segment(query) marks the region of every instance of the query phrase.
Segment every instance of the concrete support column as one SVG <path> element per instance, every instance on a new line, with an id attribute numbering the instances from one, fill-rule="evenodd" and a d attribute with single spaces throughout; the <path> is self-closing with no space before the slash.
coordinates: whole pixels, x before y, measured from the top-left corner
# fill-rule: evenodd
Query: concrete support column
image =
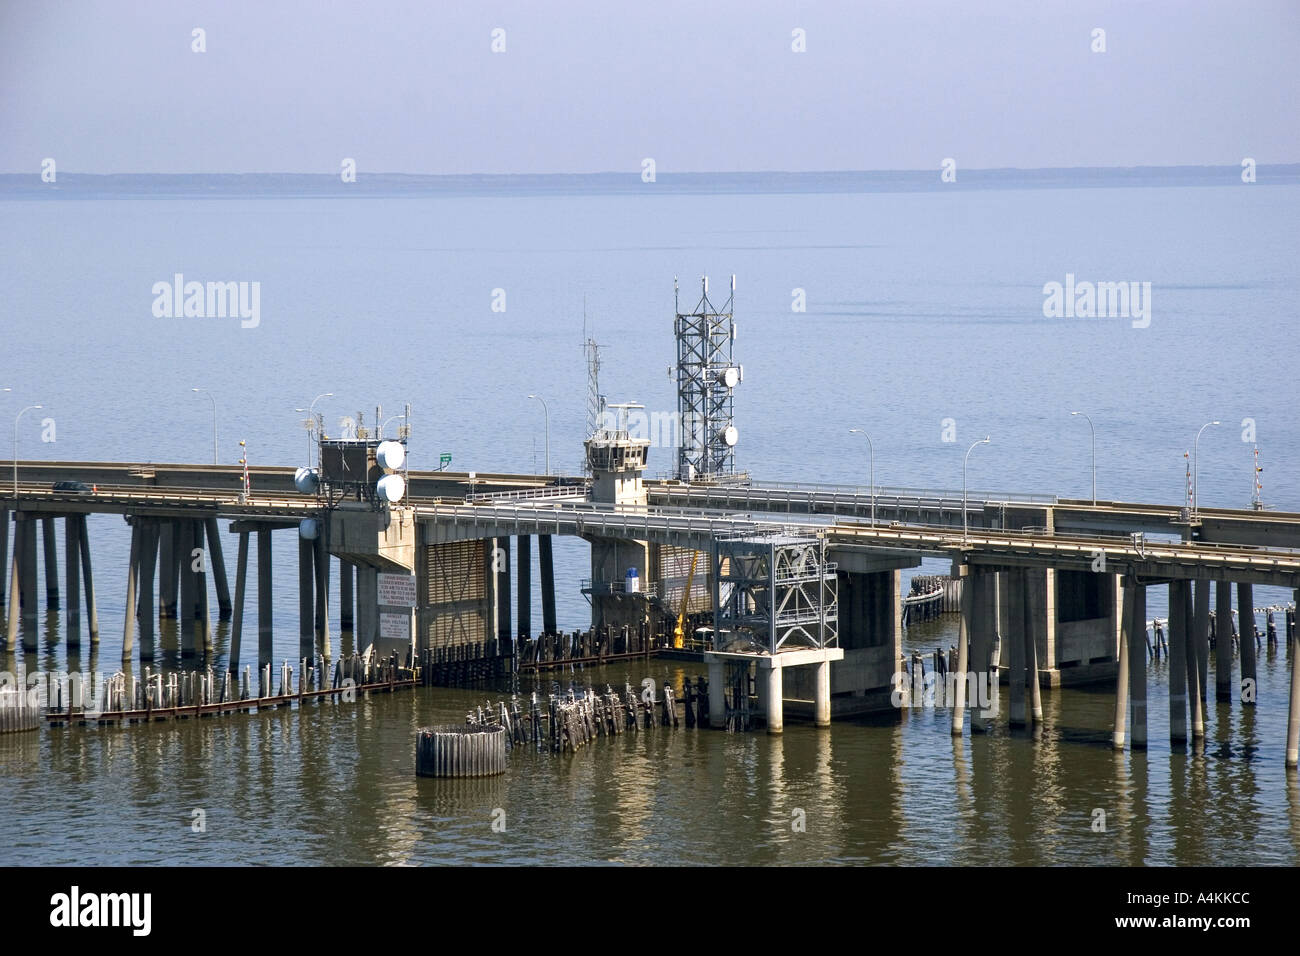
<path id="1" fill-rule="evenodd" d="M 80 545 L 79 524 L 76 516 L 65 516 L 64 521 L 65 543 L 65 568 L 66 610 L 65 621 L 68 649 L 80 647 L 81 615 Z"/>
<path id="2" fill-rule="evenodd" d="M 1232 621 L 1232 583 L 1227 581 L 1217 581 L 1216 586 L 1216 620 L 1217 628 L 1216 651 L 1216 700 L 1220 702 L 1231 702 L 1232 664 L 1233 659 L 1231 635 Z"/>
<path id="3" fill-rule="evenodd" d="M 6 508 L 0 508 L 0 606 L 5 606 L 6 587 L 8 580 L 8 556 L 10 517 L 10 511 Z"/>
<path id="4" fill-rule="evenodd" d="M 531 623 L 531 539 L 529 535 L 517 535 L 517 542 L 517 612 L 519 633 L 533 637 Z"/>
<path id="5" fill-rule="evenodd" d="M 996 605 L 996 573 L 987 571 L 974 571 L 966 580 L 965 586 L 973 590 L 972 621 L 970 637 L 970 672 L 976 676 L 975 689 L 982 687 L 989 673 L 995 625 Z M 988 730 L 988 719 L 978 700 L 970 700 L 970 720 L 972 732 L 984 732 Z M 958 672 L 956 679 L 966 681 L 966 676 Z"/>
<path id="6" fill-rule="evenodd" d="M 1210 593 L 1211 585 L 1209 581 L 1204 579 L 1195 581 L 1194 594 L 1194 623 L 1197 659 L 1198 687 L 1202 703 L 1206 702 L 1208 691 L 1209 631 Z"/>
<path id="7" fill-rule="evenodd" d="M 1147 745 L 1147 670 L 1148 648 L 1146 636 L 1146 586 L 1133 583 L 1132 627 L 1129 639 L 1129 691 L 1131 711 L 1131 725 L 1130 736 L 1132 749 L 1145 749 Z"/>
<path id="8" fill-rule="evenodd" d="M 761 668 L 755 667 L 755 692 L 757 712 L 765 717 L 768 712 L 768 696 L 769 688 L 768 683 L 763 674 Z"/>
<path id="9" fill-rule="evenodd" d="M 815 665 L 814 703 L 815 707 L 814 721 L 816 727 L 829 727 L 831 720 L 831 706 L 830 661 L 823 661 Z"/>
<path id="10" fill-rule="evenodd" d="M 88 631 L 92 646 L 98 644 L 99 638 L 97 607 L 95 596 L 92 563 L 88 535 L 87 517 L 83 515 L 77 516 L 79 544 Z"/>
<path id="11" fill-rule="evenodd" d="M 59 608 L 60 603 L 55 517 L 44 517 L 41 519 L 44 556 L 46 600 L 47 609 L 54 610 Z"/>
<path id="12" fill-rule="evenodd" d="M 963 732 L 966 690 L 966 676 L 969 670 L 969 660 L 970 628 L 973 614 L 974 594 L 971 577 L 963 566 L 960 571 L 962 579 L 961 590 L 958 654 L 954 699 L 951 714 L 951 735 L 961 737 Z"/>
<path id="13" fill-rule="evenodd" d="M 378 597 L 377 568 L 361 565 L 357 569 L 356 649 L 363 653 L 367 646 L 376 642 L 378 631 Z"/>
<path id="14" fill-rule="evenodd" d="M 237 675 L 239 670 L 246 589 L 249 547 L 249 531 L 240 531 L 239 536 L 236 576 L 236 581 L 231 638 L 228 668 L 229 672 Z"/>
<path id="15" fill-rule="evenodd" d="M 558 633 L 557 628 L 555 594 L 555 585 L 552 544 L 552 537 L 548 534 L 538 534 L 539 569 L 541 580 L 541 589 L 543 620 L 543 632 L 550 634 Z"/>
<path id="16" fill-rule="evenodd" d="M 504 653 L 513 654 L 515 636 L 511 626 L 511 596 L 510 583 L 511 577 L 510 536 L 503 536 L 493 539 L 494 548 L 493 555 L 493 572 L 496 576 L 498 638 Z"/>
<path id="17" fill-rule="evenodd" d="M 175 619 L 177 615 L 177 554 L 179 542 L 179 523 L 174 521 L 160 523 L 159 594 L 159 616 L 163 619 Z"/>
<path id="18" fill-rule="evenodd" d="M 176 613 L 179 623 L 181 650 L 182 657 L 192 657 L 196 655 L 195 638 L 195 626 L 197 602 L 196 574 L 193 568 L 193 551 L 195 547 L 195 522 L 191 519 L 183 519 L 178 522 L 179 528 L 179 546 L 177 553 L 180 584 L 180 597 Z"/>
<path id="19" fill-rule="evenodd" d="M 765 675 L 760 671 L 759 678 L 766 678 L 767 696 L 766 720 L 767 732 L 771 734 L 778 734 L 783 732 L 783 680 L 781 667 L 768 667 Z"/>
<path id="20" fill-rule="evenodd" d="M 1038 647 L 1038 628 L 1035 624 L 1038 612 L 1029 602 L 1030 588 L 1026 585 L 1025 620 L 1024 632 L 1025 638 L 1025 668 L 1028 686 L 1027 722 L 1040 726 L 1043 720 Z M 1044 618 L 1043 629 L 1047 646 L 1054 646 L 1054 624 Z M 1045 601 L 1046 613 L 1055 616 L 1055 600 L 1054 595 Z M 1054 591 L 1055 584 L 1054 571 L 1047 581 Z"/>
<path id="21" fill-rule="evenodd" d="M 1113 722 L 1112 747 L 1117 750 L 1124 750 L 1126 737 L 1126 724 L 1128 713 L 1128 696 L 1130 677 L 1130 647 L 1135 644 L 1134 623 L 1135 586 L 1133 580 L 1128 580 L 1123 588 L 1121 631 L 1118 652 L 1116 688 Z"/>
<path id="22" fill-rule="evenodd" d="M 1167 668 L 1169 679 L 1169 713 L 1170 739 L 1173 744 L 1185 743 L 1187 738 L 1188 693 L 1187 684 L 1187 646 L 1188 628 L 1186 618 L 1187 601 L 1184 594 L 1190 592 L 1190 583 L 1184 580 L 1173 580 L 1168 587 L 1169 618 L 1167 636 L 1169 650 Z"/>
<path id="23" fill-rule="evenodd" d="M 205 519 L 205 532 L 209 562 L 215 584 L 219 615 L 219 620 L 229 620 L 232 613 L 231 599 L 222 545 L 216 515 L 211 515 Z"/>
<path id="24" fill-rule="evenodd" d="M 299 628 L 300 640 L 299 657 L 314 657 L 314 622 L 315 604 L 313 586 L 315 555 L 312 542 L 298 535 L 299 581 Z"/>
<path id="25" fill-rule="evenodd" d="M 140 642 L 139 657 L 141 662 L 152 661 L 155 656 L 154 577 L 158 546 L 158 523 L 150 519 L 138 519 L 141 535 L 141 548 L 137 558 L 139 573 L 137 613 Z M 69 580 L 69 601 L 72 601 L 72 584 Z"/>
<path id="26" fill-rule="evenodd" d="M 1287 768 L 1296 768 L 1300 763 L 1300 626 L 1295 635 L 1288 637 L 1291 663 L 1290 684 L 1290 702 L 1287 731 L 1286 764 Z M 1300 610 L 1300 589 L 1295 589 L 1295 599 Z"/>
<path id="27" fill-rule="evenodd" d="M 20 587 L 21 608 L 23 621 L 22 640 L 24 649 L 30 651 L 37 650 L 37 538 L 38 530 L 36 520 L 28 518 L 24 523 Z"/>
<path id="28" fill-rule="evenodd" d="M 342 631 L 352 631 L 354 627 L 354 610 L 355 606 L 354 591 L 355 569 L 351 563 L 339 558 L 339 597 L 340 613 L 339 626 Z"/>
<path id="29" fill-rule="evenodd" d="M 122 655 L 123 664 L 131 662 L 133 650 L 137 609 L 136 598 L 139 575 L 139 566 L 141 546 L 141 523 L 139 518 L 132 522 L 125 598 Z"/>
<path id="30" fill-rule="evenodd" d="M 1258 694 L 1256 647 L 1254 628 L 1253 587 L 1252 583 L 1238 583 L 1237 588 L 1240 641 L 1241 701 L 1243 705 L 1255 705 Z"/>
<path id="31" fill-rule="evenodd" d="M 258 558 L 258 617 L 259 645 L 258 662 L 259 670 L 272 663 L 273 643 L 272 549 L 271 530 L 267 528 L 259 528 L 257 532 Z"/>
<path id="32" fill-rule="evenodd" d="M 1023 726 L 1026 722 L 1025 691 L 1026 687 L 1026 670 L 1025 651 L 1028 644 L 1033 641 L 1032 610 L 1029 599 L 1030 580 L 1024 570 L 1016 569 L 1004 573 L 1008 579 L 1007 586 L 1008 609 L 1007 618 L 1008 631 L 1004 637 L 1007 643 L 1009 712 L 1008 717 L 1010 726 Z"/>
<path id="33" fill-rule="evenodd" d="M 1201 683 L 1200 650 L 1194 596 L 1192 583 L 1188 582 L 1183 591 L 1184 617 L 1186 637 L 1186 656 L 1187 690 L 1190 718 L 1190 728 L 1193 741 L 1204 739 L 1204 695 Z"/>
<path id="34" fill-rule="evenodd" d="M 203 520 L 194 520 L 193 525 L 193 535 L 191 564 L 197 563 L 200 570 L 194 571 L 196 595 L 196 632 L 198 637 L 197 644 L 201 648 L 205 658 L 209 660 L 214 652 L 213 630 L 211 623 L 210 603 L 208 587 L 208 569 L 211 565 L 211 547 L 205 547 L 206 525 Z"/>
<path id="35" fill-rule="evenodd" d="M 332 657 L 330 635 L 328 619 L 330 575 L 330 556 L 323 537 L 319 536 L 314 543 L 315 569 L 315 642 L 321 656 L 327 660 Z"/>
<path id="36" fill-rule="evenodd" d="M 19 514 L 15 512 L 13 560 L 11 566 L 11 571 L 5 647 L 9 650 L 14 650 L 19 638 L 21 610 L 21 581 L 20 570 L 22 546 L 21 541 L 24 525 Z"/>
<path id="37" fill-rule="evenodd" d="M 707 664 L 708 670 L 709 718 L 710 727 L 716 729 L 726 729 L 725 666 L 721 660 L 709 660 Z"/>

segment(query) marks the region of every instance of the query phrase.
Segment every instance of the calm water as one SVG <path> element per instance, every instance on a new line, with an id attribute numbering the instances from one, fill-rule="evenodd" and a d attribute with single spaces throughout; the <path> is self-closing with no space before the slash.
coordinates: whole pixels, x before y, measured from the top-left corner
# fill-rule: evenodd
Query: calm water
<path id="1" fill-rule="evenodd" d="M 962 455 L 971 440 L 993 437 L 970 456 L 970 486 L 1087 495 L 1088 428 L 1068 411 L 1085 409 L 1096 423 L 1099 495 L 1179 503 L 1185 490 L 1184 454 L 1203 421 L 1222 420 L 1199 443 L 1201 503 L 1246 506 L 1253 462 L 1241 422 L 1255 420 L 1268 504 L 1300 511 L 1300 418 L 1296 413 L 1299 186 L 1258 186 L 735 196 L 448 197 L 407 199 L 0 201 L 0 318 L 6 343 L 0 409 L 44 404 L 22 421 L 22 458 L 202 461 L 211 458 L 211 404 L 190 387 L 211 388 L 219 401 L 221 460 L 233 463 L 242 437 L 255 463 L 301 464 L 307 449 L 295 410 L 324 390 L 326 419 L 413 403 L 412 467 L 429 467 L 448 451 L 456 469 L 541 471 L 545 454 L 539 393 L 549 400 L 553 470 L 577 471 L 584 416 L 583 305 L 605 350 L 601 386 L 610 399 L 672 410 L 672 276 L 681 276 L 683 305 L 693 305 L 702 271 L 720 288 L 737 273 L 740 465 L 761 478 L 866 482 L 866 449 L 846 429 L 867 427 L 875 441 L 878 484 L 960 488 Z M 517 754 L 506 777 L 484 785 L 414 780 L 412 728 L 460 717 L 488 692 L 428 691 L 213 723 L 0 737 L 0 796 L 22 812 L 0 852 L 3 862 L 479 861 L 1295 863 L 1300 842 L 1300 799 L 1282 771 L 1286 661 L 1261 660 L 1261 704 L 1253 713 L 1212 706 L 1205 755 L 1169 753 L 1163 669 L 1153 668 L 1149 754 L 1115 758 L 1109 749 L 1110 691 L 1047 694 L 1048 725 L 1040 741 L 1004 731 L 953 745 L 941 709 L 836 726 L 828 733 L 792 723 L 782 739 L 682 731 L 603 741 L 573 759 Z M 1044 319 L 1042 286 L 1070 274 L 1093 281 L 1148 280 L 1154 288 L 1151 327 L 1137 330 L 1124 319 Z M 246 330 L 230 319 L 155 319 L 151 286 L 179 272 L 194 280 L 261 282 L 261 325 Z M 98 658 L 71 662 L 84 669 L 116 670 L 128 539 L 119 518 L 91 518 L 102 634 Z M 585 544 L 557 541 L 560 625 L 573 629 L 588 619 L 575 582 L 587 573 Z M 277 656 L 296 656 L 295 562 L 276 565 Z M 64 668 L 56 613 L 39 652 L 7 668 Z M 947 625 L 908 636 L 925 650 L 953 641 Z M 189 833 L 192 808 L 208 809 L 208 833 Z M 651 449 L 651 472 L 670 470 L 671 450 Z M 616 670 L 595 677 L 598 686 L 647 675 Z M 1092 809 L 1108 811 L 1107 834 L 1090 831 Z M 507 833 L 492 833 L 488 814 L 506 809 Z M 790 832 L 793 809 L 807 811 L 807 833 Z M 1259 605 L 1288 599 L 1286 592 L 1255 589 Z M 958 442 L 941 441 L 942 419 L 955 419 Z M 793 289 L 806 290 L 807 312 L 791 312 Z M 506 312 L 491 311 L 493 289 L 505 289 Z M 1163 592 L 1151 591 L 1150 613 L 1164 615 Z M 650 676 L 680 673 L 663 661 Z"/>

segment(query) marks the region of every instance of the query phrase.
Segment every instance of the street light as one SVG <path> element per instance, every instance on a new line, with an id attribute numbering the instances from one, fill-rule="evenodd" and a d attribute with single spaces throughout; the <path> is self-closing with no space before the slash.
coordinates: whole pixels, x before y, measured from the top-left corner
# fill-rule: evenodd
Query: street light
<path id="1" fill-rule="evenodd" d="M 1092 501 L 1094 508 L 1097 503 L 1096 485 L 1095 432 L 1092 421 L 1087 414 L 1079 411 L 1072 411 L 1071 416 L 1083 416 L 1087 421 L 1090 427 L 1091 445 L 1092 469 Z"/>
<path id="2" fill-rule="evenodd" d="M 550 462 L 549 429 L 549 409 L 545 400 L 538 395 L 530 394 L 528 398 L 538 400 L 543 405 L 544 411 L 545 433 L 546 465 L 546 476 L 551 475 Z"/>
<path id="3" fill-rule="evenodd" d="M 217 408 L 214 396 L 210 390 L 195 387 L 190 390 L 195 393 L 206 393 L 212 402 L 213 418 L 213 459 L 214 465 L 219 464 L 218 445 L 217 414 Z"/>
<path id="4" fill-rule="evenodd" d="M 327 397 L 332 397 L 334 393 L 323 393 L 315 398 L 306 409 L 300 408 L 295 408 L 295 412 L 307 412 L 309 416 L 309 420 L 306 425 L 308 442 L 308 468 L 312 467 L 313 461 L 311 436 L 316 424 L 316 420 L 314 416 L 314 406 L 321 399 Z"/>
<path id="5" fill-rule="evenodd" d="M 13 471 L 15 509 L 17 509 L 18 501 L 18 473 L 17 469 L 18 451 L 18 429 L 19 421 L 26 411 L 42 409 L 42 405 L 32 405 L 24 408 L 15 416 L 13 447 L 14 452 Z"/>
<path id="6" fill-rule="evenodd" d="M 966 453 L 963 464 L 963 543 L 965 543 L 967 536 L 967 464 L 970 452 L 978 445 L 990 443 L 990 437 L 986 436 L 986 438 L 972 444 Z"/>
<path id="7" fill-rule="evenodd" d="M 867 440 L 869 447 L 870 477 L 871 511 L 871 525 L 875 526 L 875 511 L 876 495 L 874 485 L 874 447 L 871 438 L 863 429 L 857 428 L 853 428 L 849 430 L 851 434 L 860 434 Z"/>
<path id="8" fill-rule="evenodd" d="M 1197 447 L 1201 433 L 1208 427 L 1222 424 L 1216 420 L 1202 425 L 1198 432 L 1194 442 L 1193 455 L 1193 479 L 1192 502 L 1192 514 L 1195 515 L 1198 509 L 1197 486 Z"/>

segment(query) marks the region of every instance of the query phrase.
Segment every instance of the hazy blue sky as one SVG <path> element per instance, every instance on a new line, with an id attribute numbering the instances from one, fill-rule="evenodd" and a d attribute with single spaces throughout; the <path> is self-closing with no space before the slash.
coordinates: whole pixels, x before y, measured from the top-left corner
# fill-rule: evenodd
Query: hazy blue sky
<path id="1" fill-rule="evenodd" d="M 843 2 L 720 0 L 461 2 L 237 2 L 0 0 L 0 172 L 38 172 L 42 158 L 54 157 L 61 172 L 338 172 L 342 157 L 355 157 L 360 172 L 638 172 L 643 157 L 654 157 L 659 171 L 935 168 L 950 155 L 964 168 L 1017 166 L 1236 164 L 1246 155 L 1264 163 L 1300 161 L 1300 2 L 977 2 Z M 192 28 L 206 29 L 207 53 L 191 52 Z M 491 30 L 506 30 L 506 53 L 491 53 Z M 1107 53 L 1090 51 L 1094 27 L 1105 28 Z M 791 52 L 791 31 L 805 29 L 807 53 Z"/>

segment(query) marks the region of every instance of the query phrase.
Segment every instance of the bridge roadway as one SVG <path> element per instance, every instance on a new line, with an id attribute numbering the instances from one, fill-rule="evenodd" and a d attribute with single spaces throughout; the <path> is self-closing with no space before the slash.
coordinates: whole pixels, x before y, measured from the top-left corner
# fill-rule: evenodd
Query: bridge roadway
<path id="1" fill-rule="evenodd" d="M 413 473 L 411 486 L 426 491 L 439 487 L 454 493 L 446 496 L 413 495 L 409 502 L 418 521 L 426 524 L 429 543 L 516 534 L 551 534 L 632 538 L 703 549 L 718 537 L 789 533 L 805 535 L 825 532 L 832 547 L 883 553 L 939 556 L 991 567 L 1020 566 L 1090 571 L 1103 553 L 1108 573 L 1136 573 L 1146 583 L 1192 579 L 1226 580 L 1300 588 L 1300 551 L 1197 539 L 1156 541 L 1024 528 L 983 528 L 989 512 L 987 499 L 968 536 L 939 522 L 882 524 L 877 493 L 877 524 L 816 510 L 820 502 L 812 499 L 812 511 L 800 516 L 788 497 L 780 510 L 756 517 L 751 510 L 741 514 L 736 489 L 718 490 L 706 502 L 731 501 L 731 507 L 624 509 L 590 504 L 581 498 L 583 488 L 549 488 L 545 477 L 509 475 L 475 476 L 475 486 L 501 489 L 466 502 L 467 474 Z M 170 482 L 208 472 L 211 488 L 152 483 L 136 476 L 133 483 L 100 485 L 94 494 L 54 492 L 49 481 L 20 481 L 18 497 L 22 510 L 39 515 L 105 513 L 226 518 L 291 523 L 319 513 L 317 501 L 293 491 L 291 469 L 264 470 L 262 488 L 245 501 L 225 485 L 223 469 L 200 466 L 168 466 Z M 61 463 L 41 477 L 58 474 L 57 480 L 122 477 L 128 467 L 89 463 Z M 1279 526 L 1300 516 L 1263 513 L 1262 520 L 1277 519 Z M 20 480 L 36 470 L 20 464 Z M 1260 514 L 1225 512 L 1225 517 Z"/>

